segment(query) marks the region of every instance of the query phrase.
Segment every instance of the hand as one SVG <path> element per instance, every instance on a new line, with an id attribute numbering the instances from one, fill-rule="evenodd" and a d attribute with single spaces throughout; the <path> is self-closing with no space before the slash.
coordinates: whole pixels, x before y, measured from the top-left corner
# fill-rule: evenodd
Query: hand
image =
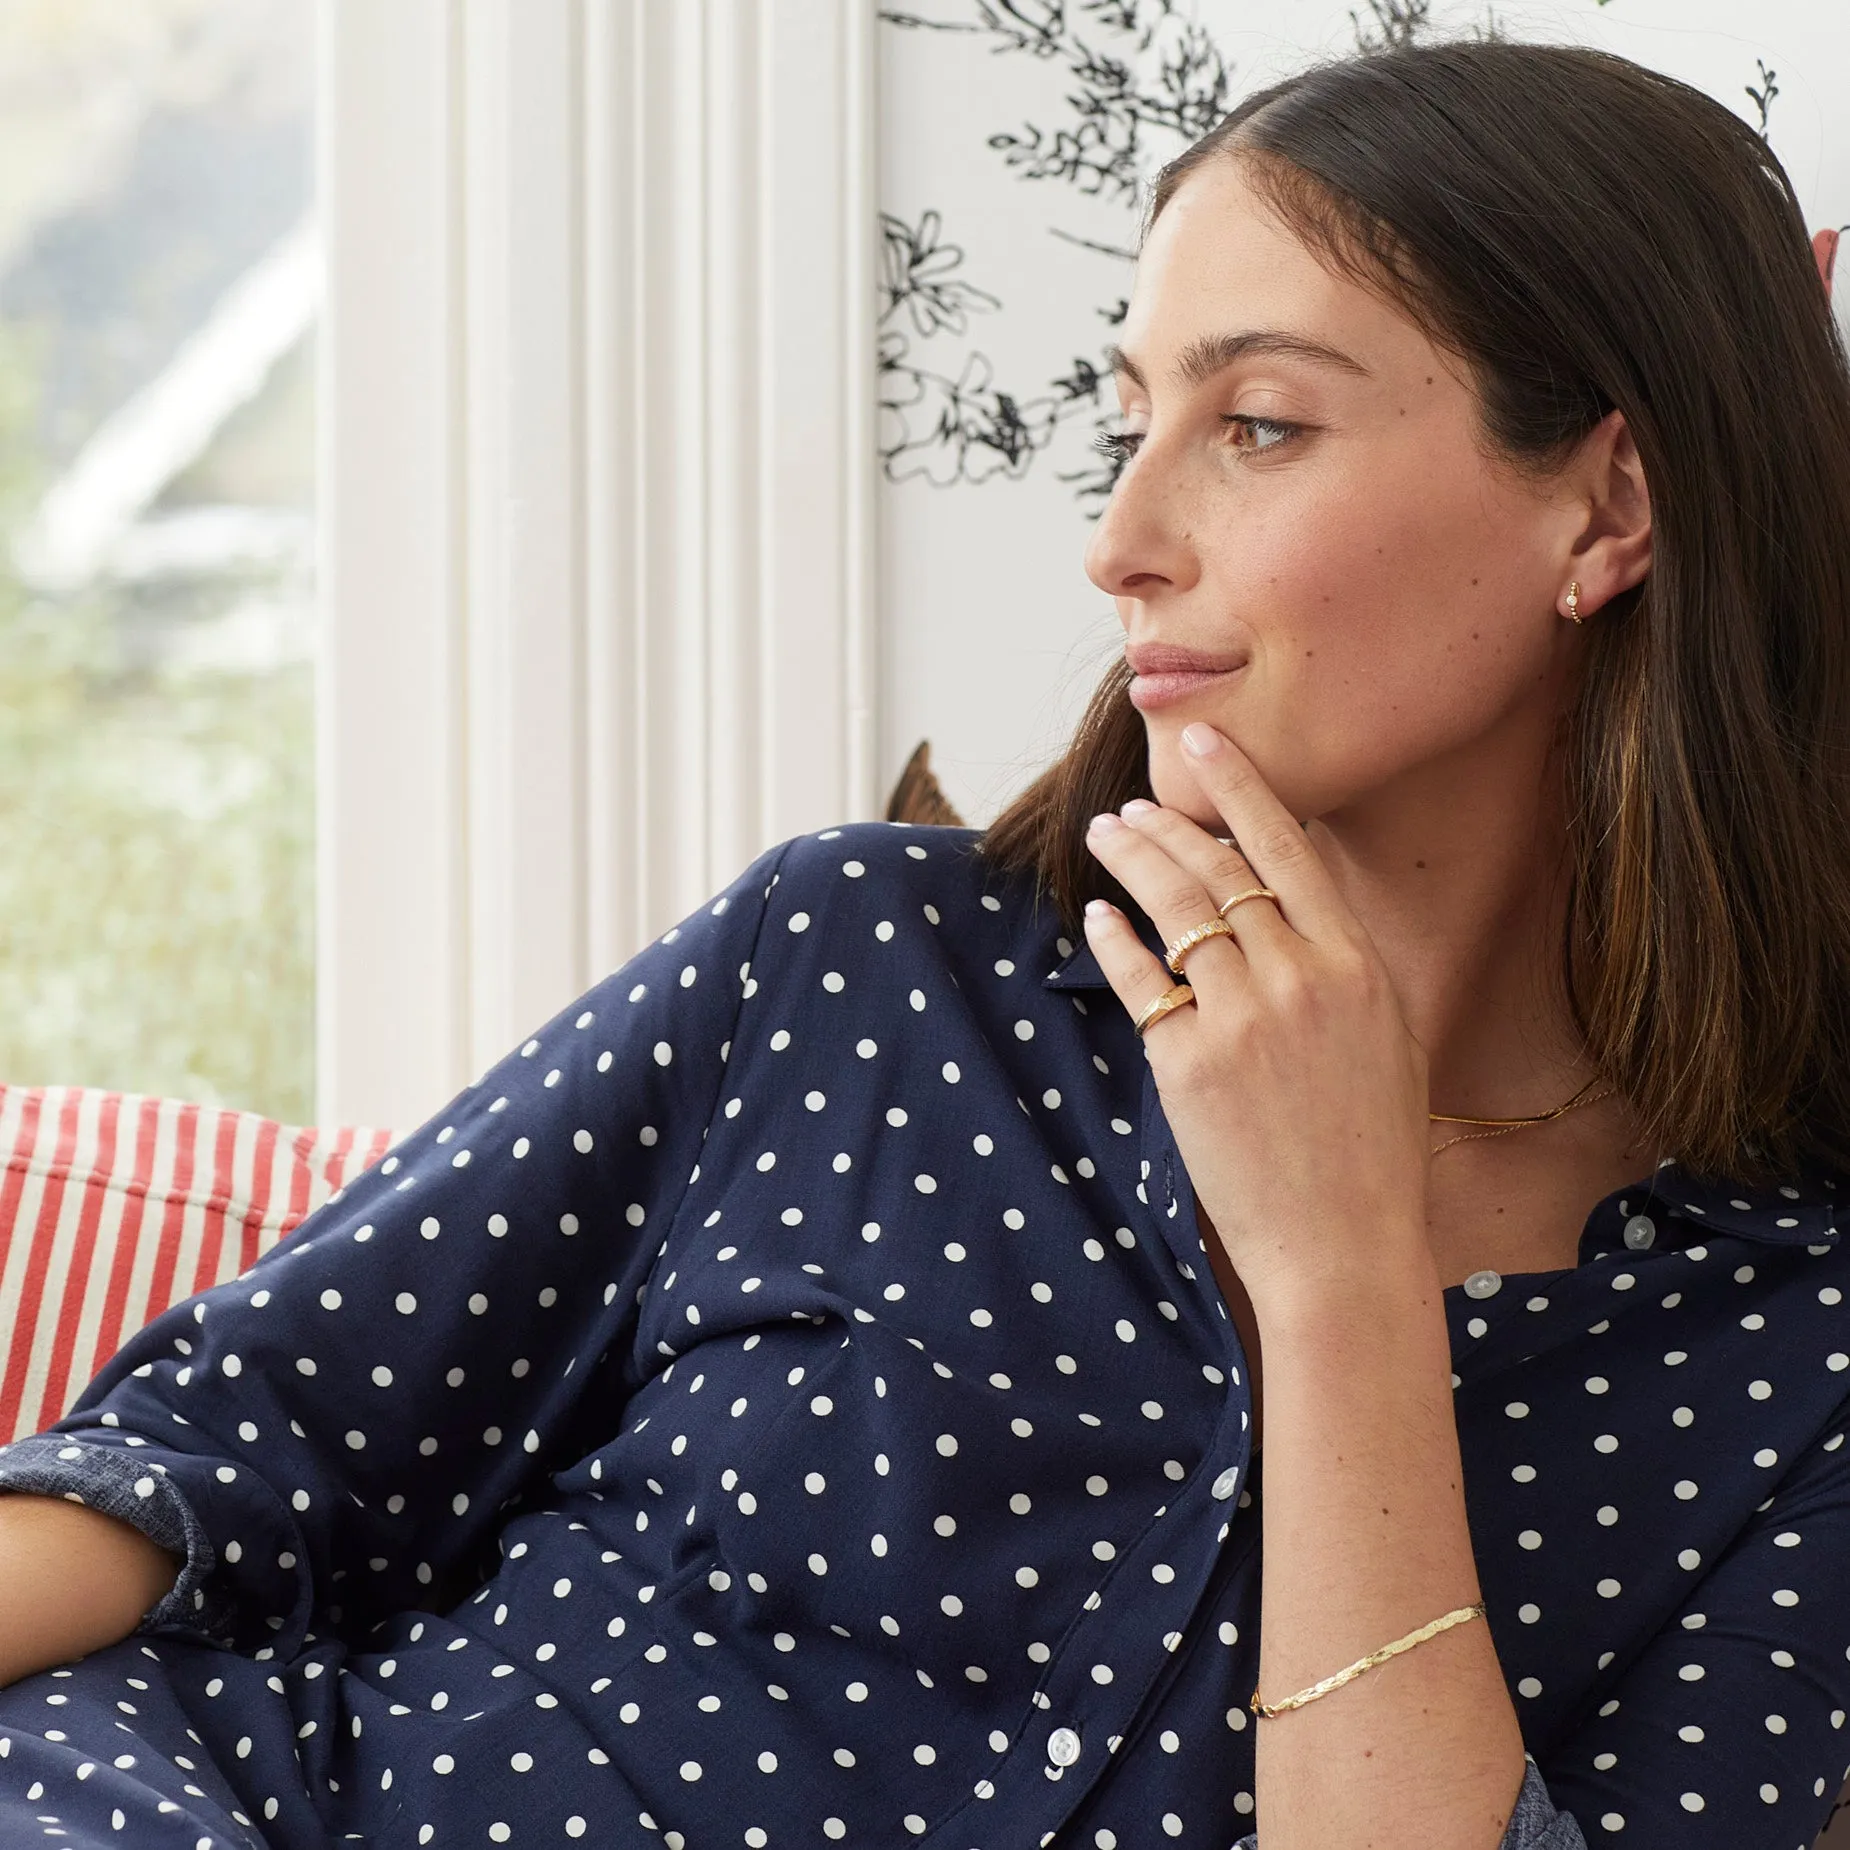
<path id="1" fill-rule="evenodd" d="M 1390 977 L 1365 929 L 1345 903 L 1311 841 L 1240 748 L 1199 721 L 1184 731 L 1184 760 L 1244 851 L 1228 846 L 1176 810 L 1137 800 L 1116 817 L 1094 818 L 1087 846 L 1146 912 L 1167 944 L 1214 915 L 1225 899 L 1262 884 L 1280 896 L 1241 903 L 1226 916 L 1234 936 L 1212 936 L 1187 953 L 1182 980 L 1147 950 L 1122 912 L 1100 899 L 1087 908 L 1085 933 L 1106 978 L 1133 1018 L 1180 979 L 1194 988 L 1197 1002 L 1159 1017 L 1146 1031 L 1145 1046 L 1165 1112 L 1199 1200 L 1256 1306 L 1280 1292 L 1363 1283 L 1425 1246 L 1425 1202 L 1430 1155 L 1427 1059 L 1405 1023 Z"/>

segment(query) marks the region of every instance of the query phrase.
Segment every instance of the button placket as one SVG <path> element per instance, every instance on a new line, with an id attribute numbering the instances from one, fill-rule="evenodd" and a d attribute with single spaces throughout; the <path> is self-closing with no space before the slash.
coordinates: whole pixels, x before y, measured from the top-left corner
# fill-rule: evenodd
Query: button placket
<path id="1" fill-rule="evenodd" d="M 1188 1626 L 1224 1573 L 1237 1566 L 1223 1545 L 1234 1511 L 1230 1504 L 1251 1477 L 1251 1406 L 1244 1354 L 1200 1246 L 1192 1188 L 1146 1064 L 1143 1080 L 1137 1199 L 1165 1249 L 1187 1268 L 1177 1293 L 1205 1323 L 1165 1324 L 1170 1340 L 1198 1360 L 1206 1353 L 1225 1370 L 1238 1369 L 1238 1383 L 1222 1390 L 1211 1432 L 1195 1469 L 1119 1557 L 1069 1626 L 1032 1699 L 1036 1713 L 1012 1752 L 920 1844 L 920 1850 L 970 1850 L 972 1825 L 990 1815 L 999 1787 L 1014 1780 L 1013 1802 L 1027 1807 L 1036 1835 L 1056 1833 L 1110 1768 L 1113 1749 L 1178 1662 Z M 1173 1580 L 1155 1581 L 1150 1570 L 1159 1563 L 1173 1569 Z M 1093 1665 L 1111 1666 L 1109 1682 L 1094 1679 Z M 1258 1545 L 1257 1525 L 1245 1536 L 1248 1550 Z"/>
<path id="2" fill-rule="evenodd" d="M 1215 1457 L 1225 1457 L 1235 1410 L 1228 1401 L 1210 1440 L 1204 1464 L 1115 1561 L 1065 1635 L 1032 1702 L 1039 1713 L 1004 1762 L 984 1779 L 982 1795 L 960 1806 L 920 1842 L 920 1850 L 969 1850 L 971 1820 L 984 1818 L 1004 1781 L 1018 1781 L 1013 1802 L 1029 1805 L 1036 1834 L 1057 1832 L 1111 1767 L 1113 1745 L 1129 1736 L 1139 1714 L 1179 1661 L 1189 1625 L 1213 1601 L 1215 1587 L 1240 1565 L 1221 1547 L 1220 1530 L 1231 1512 L 1212 1489 L 1232 1466 L 1210 1475 Z M 1176 1569 L 1173 1581 L 1156 1581 L 1149 1570 L 1160 1561 Z M 1111 1666 L 1113 1677 L 1102 1684 L 1091 1673 L 1097 1663 Z M 1246 1553 L 1259 1546 L 1257 1526 L 1246 1536 Z M 1241 1439 L 1239 1471 L 1245 1480 L 1247 1455 Z M 1152 1657 L 1153 1638 L 1162 1649 Z"/>

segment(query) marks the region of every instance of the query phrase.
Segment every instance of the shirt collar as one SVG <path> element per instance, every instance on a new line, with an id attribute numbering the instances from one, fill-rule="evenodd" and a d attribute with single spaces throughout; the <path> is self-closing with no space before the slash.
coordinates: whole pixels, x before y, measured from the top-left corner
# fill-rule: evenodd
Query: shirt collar
<path id="1" fill-rule="evenodd" d="M 1841 1197 L 1834 1177 L 1806 1165 L 1779 1183 L 1752 1187 L 1727 1178 L 1701 1176 L 1676 1159 L 1666 1159 L 1652 1177 L 1649 1193 L 1650 1204 L 1676 1214 L 1693 1226 L 1710 1226 L 1764 1243 L 1793 1246 L 1835 1243 L 1838 1237 L 1837 1218 Z M 1634 1205 L 1633 1212 L 1649 1211 L 1642 1203 Z"/>
<path id="2" fill-rule="evenodd" d="M 1636 1189 L 1621 1190 L 1630 1216 L 1655 1211 L 1675 1213 L 1692 1227 L 1707 1226 L 1767 1244 L 1796 1246 L 1837 1242 L 1837 1213 L 1844 1196 L 1838 1192 L 1835 1178 L 1812 1169 L 1802 1170 L 1781 1183 L 1752 1187 L 1724 1178 L 1702 1177 L 1675 1159 L 1667 1159 L 1655 1170 L 1644 1197 L 1635 1199 Z M 1064 991 L 1109 988 L 1090 946 L 1082 941 L 1046 974 L 1043 987 Z M 1139 932 L 1153 951 L 1160 949 L 1148 931 Z"/>

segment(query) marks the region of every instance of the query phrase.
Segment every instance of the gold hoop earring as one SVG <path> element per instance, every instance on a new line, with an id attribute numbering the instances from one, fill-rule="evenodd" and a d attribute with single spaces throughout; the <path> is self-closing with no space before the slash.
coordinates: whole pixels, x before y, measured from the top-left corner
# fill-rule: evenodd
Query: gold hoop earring
<path id="1" fill-rule="evenodd" d="M 1578 608 L 1579 594 L 1578 581 L 1571 581 L 1566 596 L 1567 609 L 1566 613 L 1571 620 L 1578 624 L 1582 621 Z"/>

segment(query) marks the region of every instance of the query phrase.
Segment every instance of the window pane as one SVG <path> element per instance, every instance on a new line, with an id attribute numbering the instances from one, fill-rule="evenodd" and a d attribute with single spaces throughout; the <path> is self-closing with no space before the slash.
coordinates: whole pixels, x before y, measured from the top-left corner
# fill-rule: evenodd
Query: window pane
<path id="1" fill-rule="evenodd" d="M 320 266 L 312 228 L 313 0 L 7 0 L 0 8 L 0 1083 L 101 1085 L 234 1104 L 302 1123 L 313 1102 L 313 340 Z"/>

